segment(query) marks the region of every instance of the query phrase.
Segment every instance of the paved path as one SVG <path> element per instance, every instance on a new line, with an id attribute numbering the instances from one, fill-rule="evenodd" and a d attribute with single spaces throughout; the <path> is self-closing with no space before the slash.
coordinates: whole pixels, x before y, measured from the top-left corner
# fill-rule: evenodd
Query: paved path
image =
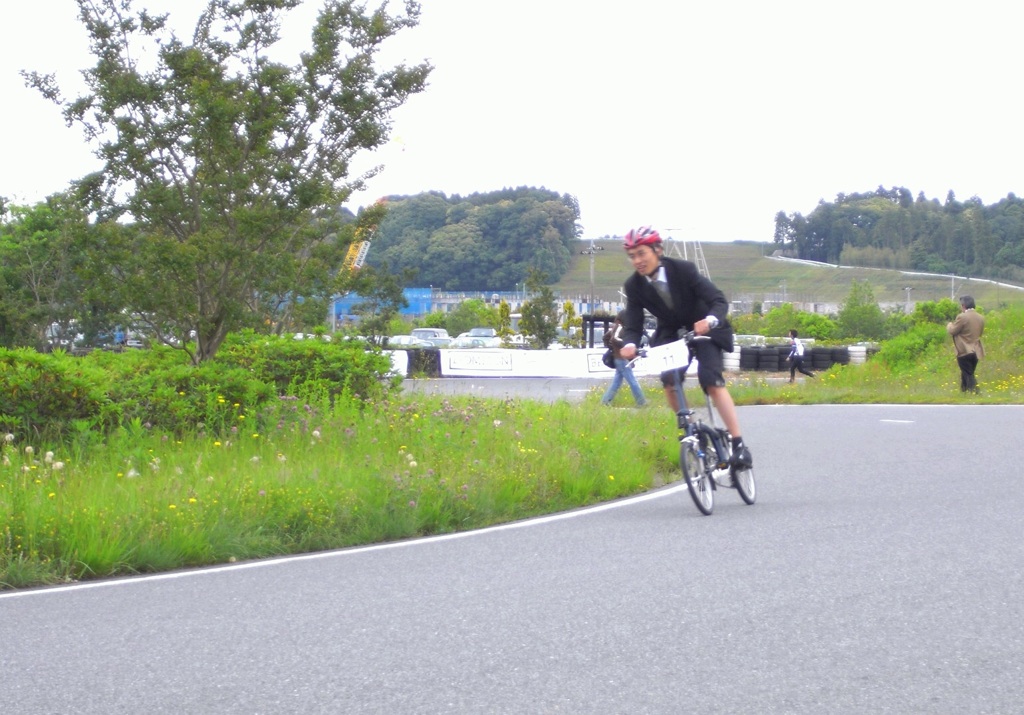
<path id="1" fill-rule="evenodd" d="M 751 508 L 724 491 L 712 517 L 700 517 L 685 491 L 669 488 L 604 508 L 460 536 L 148 578 L 0 596 L 0 710 L 20 715 L 62 713 L 432 713 L 1015 713 L 1024 701 L 1024 548 L 1021 536 L 1024 493 L 1019 471 L 1021 407 L 812 406 L 743 408 L 740 413 L 757 462 L 760 501 Z"/>

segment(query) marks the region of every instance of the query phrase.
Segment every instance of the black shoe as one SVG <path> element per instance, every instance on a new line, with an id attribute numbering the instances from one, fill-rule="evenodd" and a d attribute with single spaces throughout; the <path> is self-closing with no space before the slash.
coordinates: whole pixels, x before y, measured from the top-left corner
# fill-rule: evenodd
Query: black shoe
<path id="1" fill-rule="evenodd" d="M 751 469 L 753 461 L 751 453 L 745 445 L 741 445 L 740 447 L 734 450 L 730 460 L 730 466 L 735 470 Z"/>

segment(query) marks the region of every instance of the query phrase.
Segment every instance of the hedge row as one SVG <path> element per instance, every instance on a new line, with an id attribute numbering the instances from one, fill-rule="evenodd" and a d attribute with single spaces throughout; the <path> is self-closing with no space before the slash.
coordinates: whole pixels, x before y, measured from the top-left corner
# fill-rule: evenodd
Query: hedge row
<path id="1" fill-rule="evenodd" d="M 73 432 L 111 429 L 132 423 L 177 434 L 198 430 L 216 433 L 238 427 L 244 414 L 255 429 L 265 420 L 276 419 L 283 402 L 316 402 L 339 399 L 373 399 L 389 391 L 397 382 L 385 378 L 391 368 L 388 356 L 359 342 L 303 341 L 248 332 L 230 337 L 213 359 L 194 367 L 184 352 L 165 347 L 115 353 L 98 350 L 79 358 L 60 351 L 45 355 L 28 349 L 0 350 L 0 430 L 59 438 Z"/>

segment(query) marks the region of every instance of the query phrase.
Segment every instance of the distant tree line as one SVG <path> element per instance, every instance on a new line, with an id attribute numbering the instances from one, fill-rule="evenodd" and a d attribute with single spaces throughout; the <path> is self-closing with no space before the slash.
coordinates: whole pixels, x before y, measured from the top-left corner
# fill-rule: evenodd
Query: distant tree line
<path id="1" fill-rule="evenodd" d="M 853 280 L 849 293 L 836 314 L 828 315 L 799 310 L 791 302 L 774 307 L 766 313 L 762 313 L 759 306 L 753 313 L 730 316 L 735 329 L 740 334 L 760 335 L 781 339 L 791 329 L 797 329 L 800 336 L 821 341 L 879 341 L 891 339 L 906 332 L 919 323 L 944 324 L 959 314 L 959 304 L 950 298 L 917 302 L 912 313 L 908 315 L 901 306 L 884 312 L 879 305 L 869 282 Z"/>
<path id="2" fill-rule="evenodd" d="M 833 202 L 821 201 L 809 215 L 777 213 L 775 220 L 774 244 L 794 257 L 837 264 L 917 270 L 1024 281 L 1024 202 L 1013 194 L 987 207 L 976 196 L 961 203 L 950 190 L 944 203 L 928 199 L 920 192 L 915 200 L 908 189 L 900 187 L 887 189 L 880 186 L 872 193 L 839 194 Z"/>
<path id="3" fill-rule="evenodd" d="M 392 270 L 417 269 L 417 283 L 445 290 L 514 290 L 516 284 L 526 281 L 532 269 L 538 271 L 547 283 L 554 283 L 568 270 L 578 235 L 579 206 L 575 198 L 542 188 L 521 187 L 465 196 L 430 192 L 409 196 L 386 197 L 387 213 L 375 232 L 367 263 L 373 266 L 389 265 Z"/>

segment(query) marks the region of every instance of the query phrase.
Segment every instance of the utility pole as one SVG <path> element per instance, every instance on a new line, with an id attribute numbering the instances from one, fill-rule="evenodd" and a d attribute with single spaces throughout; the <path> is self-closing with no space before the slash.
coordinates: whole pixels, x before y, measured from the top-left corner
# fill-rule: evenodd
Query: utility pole
<path id="1" fill-rule="evenodd" d="M 595 245 L 594 239 L 590 239 L 590 247 L 579 252 L 583 255 L 589 255 L 590 259 L 590 291 L 588 308 L 590 313 L 594 314 L 594 297 L 595 275 L 595 255 L 596 251 L 603 251 L 604 247 Z"/>

